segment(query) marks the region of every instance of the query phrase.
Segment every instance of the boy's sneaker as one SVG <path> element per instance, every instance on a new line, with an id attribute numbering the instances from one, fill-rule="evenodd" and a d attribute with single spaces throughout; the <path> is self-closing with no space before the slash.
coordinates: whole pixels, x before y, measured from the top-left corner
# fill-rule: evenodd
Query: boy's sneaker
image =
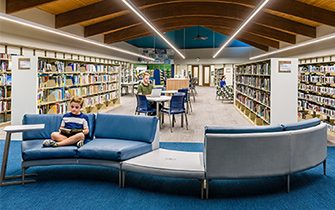
<path id="1" fill-rule="evenodd" d="M 77 142 L 77 147 L 79 148 L 83 146 L 84 144 L 84 140 L 79 140 L 81 141 Z"/>
<path id="2" fill-rule="evenodd" d="M 57 142 L 53 140 L 47 139 L 48 140 L 44 140 L 43 143 L 43 147 L 57 147 L 58 146 Z"/>

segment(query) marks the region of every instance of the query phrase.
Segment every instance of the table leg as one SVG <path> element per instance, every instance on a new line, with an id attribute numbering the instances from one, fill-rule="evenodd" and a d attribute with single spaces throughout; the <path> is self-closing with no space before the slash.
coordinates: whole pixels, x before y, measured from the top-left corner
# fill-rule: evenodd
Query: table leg
<path id="1" fill-rule="evenodd" d="M 2 163 L 1 170 L 0 182 L 0 186 L 2 185 L 5 179 L 7 163 L 8 159 L 9 148 L 10 146 L 11 134 L 10 132 L 6 132 L 5 146 L 4 147 Z"/>
<path id="2" fill-rule="evenodd" d="M 159 106 L 159 102 L 156 102 L 156 115 L 158 118 L 160 127 L 161 129 L 161 127 L 162 123 L 161 125 L 160 113 Z"/>
<path id="3" fill-rule="evenodd" d="M 4 147 L 2 163 L 1 169 L 0 182 L 0 186 L 10 185 L 28 183 L 35 182 L 35 180 L 27 180 L 21 181 L 23 180 L 17 181 L 4 181 L 6 180 L 13 179 L 22 178 L 22 175 L 6 176 L 6 172 L 8 159 L 9 149 L 10 148 L 11 134 L 10 132 L 6 132 L 5 146 Z M 25 176 L 35 176 L 35 174 L 28 174 Z"/>

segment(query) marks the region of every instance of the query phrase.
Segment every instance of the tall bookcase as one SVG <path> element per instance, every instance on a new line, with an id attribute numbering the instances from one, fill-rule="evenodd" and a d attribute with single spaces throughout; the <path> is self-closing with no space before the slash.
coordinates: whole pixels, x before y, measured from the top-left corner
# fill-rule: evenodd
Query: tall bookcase
<path id="1" fill-rule="evenodd" d="M 57 114 L 62 114 L 68 112 L 68 105 L 69 101 L 72 96 L 82 96 L 84 99 L 84 106 L 83 113 L 105 112 L 116 106 L 120 103 L 120 64 L 114 63 L 109 60 L 103 59 L 83 59 L 85 60 L 51 58 L 32 56 L 13 56 L 13 89 L 12 93 L 13 99 L 13 109 L 12 123 L 19 123 L 24 113 Z"/>
<path id="2" fill-rule="evenodd" d="M 131 83 L 136 81 L 136 79 L 134 71 L 134 65 L 130 63 L 125 63 L 121 65 L 121 84 L 126 83 Z"/>
<path id="3" fill-rule="evenodd" d="M 12 83 L 11 66 L 11 55 L 3 53 L 0 53 L 0 124 L 10 121 L 11 117 L 11 87 Z"/>
<path id="4" fill-rule="evenodd" d="M 299 118 L 305 118 L 318 117 L 323 121 L 328 124 L 328 128 L 331 134 L 335 137 L 335 55 L 333 55 L 320 57 L 300 59 L 299 62 L 299 101 L 298 99 Z"/>
<path id="5" fill-rule="evenodd" d="M 215 69 L 214 84 L 215 86 L 219 85 L 221 79 L 224 74 L 224 68 L 217 68 Z"/>
<path id="6" fill-rule="evenodd" d="M 298 59 L 290 58 L 272 58 L 270 59 L 237 65 L 235 75 L 235 93 L 234 98 L 235 106 L 253 123 L 257 125 L 262 125 L 286 123 L 290 123 L 297 122 L 297 100 L 298 92 L 296 87 L 298 83 L 297 79 L 298 71 Z"/>

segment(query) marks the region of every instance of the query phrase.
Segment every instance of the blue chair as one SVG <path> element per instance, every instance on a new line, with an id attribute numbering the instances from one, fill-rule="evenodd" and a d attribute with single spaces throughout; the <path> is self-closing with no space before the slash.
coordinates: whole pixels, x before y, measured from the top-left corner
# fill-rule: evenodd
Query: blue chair
<path id="1" fill-rule="evenodd" d="M 185 94 L 184 102 L 187 104 L 186 113 L 190 113 L 189 112 L 190 109 L 192 113 L 192 110 L 191 102 L 190 98 L 189 89 L 187 88 L 184 88 L 180 89 L 177 91 Z"/>
<path id="2" fill-rule="evenodd" d="M 169 108 L 163 107 L 161 110 L 162 118 L 162 123 L 164 123 L 163 120 L 164 113 L 169 115 L 169 119 L 170 127 L 171 132 L 172 132 L 172 128 L 174 125 L 174 116 L 177 114 L 181 114 L 181 127 L 183 127 L 184 115 L 185 115 L 186 128 L 188 131 L 188 121 L 185 108 L 184 102 L 185 98 L 185 94 L 183 93 L 178 93 L 174 95 L 173 95 L 170 102 L 170 106 Z M 172 119 L 171 117 L 172 114 Z"/>
<path id="3" fill-rule="evenodd" d="M 146 97 L 145 95 L 137 95 L 136 94 L 137 104 L 135 112 L 135 116 L 137 114 L 144 113 L 145 115 L 152 114 L 150 115 L 155 115 L 156 111 L 156 109 L 150 106 L 149 102 Z"/>

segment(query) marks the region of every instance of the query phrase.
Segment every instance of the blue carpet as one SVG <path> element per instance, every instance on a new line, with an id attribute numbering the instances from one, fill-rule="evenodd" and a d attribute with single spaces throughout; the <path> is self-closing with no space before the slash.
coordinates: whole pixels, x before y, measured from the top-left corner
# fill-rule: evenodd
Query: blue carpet
<path id="1" fill-rule="evenodd" d="M 291 177 L 291 193 L 286 193 L 285 177 L 277 177 L 257 179 L 212 181 L 210 187 L 210 200 L 199 200 L 200 183 L 196 180 L 169 178 L 132 173 L 128 173 L 126 177 L 126 188 L 122 189 L 118 187 L 118 174 L 117 170 L 102 167 L 80 166 L 55 166 L 30 168 L 28 172 L 38 173 L 38 182 L 24 185 L 0 187 L 0 209 L 104 209 L 201 209 L 221 209 L 225 208 L 232 209 L 333 209 L 335 205 L 335 157 L 335 148 L 328 148 L 327 176 L 323 176 L 322 165 L 304 172 L 298 173 Z M 10 152 L 8 174 L 20 174 L 20 163 L 21 159 L 20 142 L 12 142 Z M 202 151 L 203 145 L 198 143 L 162 143 L 161 147 L 169 149 L 188 151 Z M 0 141 L 0 154 L 2 159 L 4 141 Z"/>

